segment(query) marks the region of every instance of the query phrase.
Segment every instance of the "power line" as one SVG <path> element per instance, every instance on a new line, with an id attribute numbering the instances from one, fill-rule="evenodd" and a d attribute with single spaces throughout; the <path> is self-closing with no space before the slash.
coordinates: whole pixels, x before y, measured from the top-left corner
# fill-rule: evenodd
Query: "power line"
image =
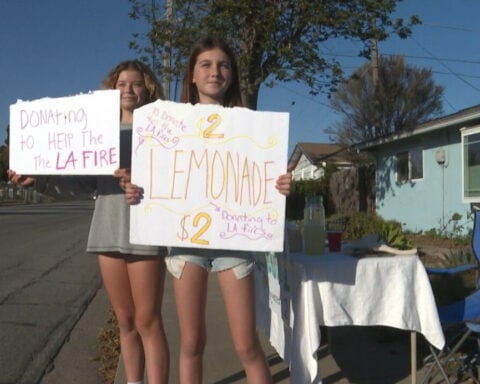
<path id="1" fill-rule="evenodd" d="M 433 27 L 434 28 L 444 29 L 455 30 L 465 32 L 480 32 L 480 29 L 475 28 L 471 28 L 454 26 L 444 25 L 440 24 L 428 23 L 422 22 L 421 26 Z"/>
<path id="2" fill-rule="evenodd" d="M 472 60 L 460 59 L 442 58 L 438 58 L 430 56 L 407 55 L 402 53 L 382 53 L 381 56 L 403 56 L 407 58 L 419 59 L 432 60 L 437 60 L 435 61 L 441 60 L 447 62 L 453 62 L 467 64 L 480 64 L 480 61 Z M 367 61 L 367 59 L 354 54 L 341 53 L 335 54 L 322 53 L 323 56 L 345 57 L 352 58 L 358 58 Z"/>
<path id="3" fill-rule="evenodd" d="M 289 92 L 309 101 L 326 107 L 331 108 L 329 104 L 322 102 L 318 100 L 318 97 L 309 96 L 297 91 L 290 88 L 284 85 L 279 83 L 280 84 L 275 84 L 276 87 L 279 87 L 284 89 Z M 432 73 L 439 74 L 447 75 L 462 76 L 476 78 L 480 78 L 480 76 L 458 74 L 454 74 L 449 71 L 449 72 L 432 71 Z M 446 97 L 443 95 L 444 101 L 445 99 L 446 104 L 448 104 L 452 110 L 456 110 Z"/>
<path id="4" fill-rule="evenodd" d="M 454 107 L 446 97 L 444 94 L 442 96 L 444 100 L 449 106 L 453 111 L 457 111 L 459 109 L 455 108 Z"/>
<path id="5" fill-rule="evenodd" d="M 396 56 L 401 55 L 408 59 L 432 60 L 440 64 L 447 72 L 431 70 L 433 74 L 450 75 L 455 77 L 462 82 L 476 91 L 480 91 L 480 89 L 464 78 L 479 79 L 480 75 L 461 74 L 456 72 L 444 63 L 454 63 L 480 65 L 480 61 L 463 59 L 437 57 L 425 47 L 411 36 L 410 38 L 425 52 L 430 56 L 412 55 L 408 55 L 400 53 L 395 54 L 387 53 L 381 55 L 390 56 Z M 345 52 L 341 53 L 334 53 L 334 49 L 327 46 L 327 52 L 322 52 L 322 56 L 327 56 L 341 58 L 350 58 L 359 59 L 367 63 L 367 59 L 359 55 Z M 306 95 L 291 89 L 281 84 L 275 84 L 278 86 L 286 90 L 312 102 L 328 107 L 331 107 L 327 104 L 319 101 L 315 98 Z M 435 24 L 429 24 L 423 23 L 423 25 L 435 28 L 439 28 L 456 30 L 468 32 L 475 32 L 480 31 L 480 29 L 476 29 Z M 444 95 L 443 97 L 447 105 L 449 105 L 454 111 L 454 108 Z M 354 69 L 359 67 L 341 66 L 345 69 Z"/>
<path id="6" fill-rule="evenodd" d="M 383 56 L 403 56 L 408 59 L 417 60 L 423 60 L 434 61 L 443 67 L 446 71 L 432 70 L 432 73 L 438 75 L 448 75 L 453 76 L 471 88 L 480 92 L 480 88 L 465 79 L 480 79 L 480 75 L 459 73 L 449 67 L 446 63 L 466 64 L 475 65 L 480 65 L 480 61 L 476 60 L 463 59 L 455 58 L 437 57 L 419 42 L 411 36 L 410 37 L 428 56 L 416 55 L 409 55 L 401 53 L 391 54 L 393 53 L 382 53 Z M 368 60 L 364 57 L 359 55 L 357 51 L 350 53 L 349 50 L 341 52 L 335 53 L 335 49 L 327 44 L 324 44 L 324 50 L 320 55 L 336 58 L 343 62 L 342 58 L 353 59 L 357 59 L 365 64 Z M 433 28 L 444 29 L 472 33 L 480 32 L 480 29 L 474 28 L 461 27 L 422 22 L 422 26 Z M 287 91 L 311 102 L 331 108 L 331 106 L 318 100 L 318 97 L 313 97 L 306 95 L 280 84 L 275 84 Z M 342 65 L 343 70 L 355 70 L 363 64 L 360 64 L 356 67 Z M 444 94 L 443 97 L 445 104 L 449 106 L 452 110 L 456 110 Z"/>
<path id="7" fill-rule="evenodd" d="M 448 72 L 434 71 L 433 69 L 431 73 L 438 74 L 447 75 L 451 75 L 455 77 L 473 89 L 480 92 L 480 88 L 479 88 L 465 79 L 466 78 L 478 79 L 480 76 L 476 75 L 465 74 L 461 74 L 456 72 L 444 63 L 446 62 L 468 64 L 480 65 L 480 61 L 472 60 L 459 59 L 443 58 L 435 57 L 431 52 L 412 37 L 411 37 L 414 42 L 423 50 L 431 56 L 408 55 L 402 54 L 398 54 L 382 53 L 382 56 L 396 56 L 401 55 L 409 59 L 413 59 L 432 60 L 438 63 L 444 67 Z M 344 53 L 334 54 L 323 53 L 324 56 L 344 57 L 353 58 L 360 58 L 359 56 L 351 54 Z M 349 67 L 343 67 L 346 69 Z"/>
<path id="8" fill-rule="evenodd" d="M 328 104 L 317 100 L 314 97 L 306 95 L 302 93 L 289 88 L 282 84 L 277 84 L 274 86 L 282 88 L 289 92 L 308 100 L 312 102 L 326 107 L 330 108 L 332 107 Z"/>
<path id="9" fill-rule="evenodd" d="M 459 74 L 455 74 L 458 76 L 470 78 L 476 79 L 480 79 L 480 75 L 473 75 L 463 74 L 457 73 Z M 436 74 L 447 75 L 454 75 L 450 72 L 434 71 L 432 69 L 432 73 Z"/>
<path id="10" fill-rule="evenodd" d="M 437 58 L 426 48 L 421 44 L 413 37 L 410 38 L 423 50 L 433 58 L 449 72 L 455 76 L 456 78 L 472 88 L 480 92 L 480 88 L 477 87 L 472 84 L 461 77 L 452 70 L 441 60 Z"/>
<path id="11" fill-rule="evenodd" d="M 460 59 L 440 58 L 434 57 L 430 57 L 411 55 L 402 55 L 408 58 L 431 60 L 439 61 L 437 60 L 439 60 L 447 62 L 452 62 L 466 64 L 480 64 L 480 61 L 468 60 Z M 390 55 L 392 54 L 387 54 Z"/>

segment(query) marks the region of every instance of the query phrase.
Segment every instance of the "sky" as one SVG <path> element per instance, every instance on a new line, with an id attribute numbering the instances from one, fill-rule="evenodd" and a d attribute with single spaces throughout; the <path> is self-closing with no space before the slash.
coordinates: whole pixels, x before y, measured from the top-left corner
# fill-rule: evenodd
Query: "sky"
<path id="1" fill-rule="evenodd" d="M 0 146 L 4 142 L 9 121 L 9 106 L 19 100 L 33 100 L 44 97 L 59 97 L 70 96 L 98 89 L 101 81 L 112 67 L 122 60 L 138 58 L 136 52 L 128 47 L 134 33 L 143 33 L 147 27 L 143 22 L 131 20 L 128 16 L 132 4 L 127 0 L 0 0 L 0 72 L 2 76 L 0 83 Z M 407 18 L 414 13 L 421 18 L 422 24 L 414 28 L 412 37 L 406 40 L 393 37 L 379 44 L 379 55 L 404 55 L 407 64 L 432 70 L 435 83 L 445 87 L 443 102 L 444 116 L 480 104 L 480 25 L 477 18 L 480 13 L 480 0 L 405 0 L 399 3 L 394 16 Z M 342 119 L 330 107 L 327 95 L 311 96 L 305 86 L 293 83 L 278 83 L 272 88 L 260 87 L 258 110 L 290 112 L 289 155 L 298 142 L 330 142 L 329 138 L 323 133 L 324 129 Z M 365 60 L 357 56 L 360 47 L 359 43 L 344 41 L 325 42 L 323 49 L 342 63 L 347 74 L 364 64 Z"/>

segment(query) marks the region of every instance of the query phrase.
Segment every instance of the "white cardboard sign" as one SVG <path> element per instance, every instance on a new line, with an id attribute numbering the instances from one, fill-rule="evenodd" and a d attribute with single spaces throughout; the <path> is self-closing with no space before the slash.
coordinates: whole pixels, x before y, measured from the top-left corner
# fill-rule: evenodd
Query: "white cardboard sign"
<path id="1" fill-rule="evenodd" d="M 29 175 L 50 174 L 112 174 L 115 169 L 119 168 L 119 140 L 120 98 L 118 90 L 103 90 L 75 96 L 56 98 L 43 98 L 32 101 L 20 101 L 10 106 L 10 151 L 10 168 L 21 174 Z"/>
<path id="2" fill-rule="evenodd" d="M 144 197 L 140 203 L 131 207 L 130 243 L 184 247 L 279 252 L 283 250 L 285 214 L 285 197 L 276 190 L 275 185 L 278 176 L 286 173 L 289 113 L 271 112 L 258 112 L 243 108 L 225 108 L 220 106 L 183 104 L 166 101 L 156 101 L 134 111 L 132 147 L 132 182 L 144 189 Z"/>

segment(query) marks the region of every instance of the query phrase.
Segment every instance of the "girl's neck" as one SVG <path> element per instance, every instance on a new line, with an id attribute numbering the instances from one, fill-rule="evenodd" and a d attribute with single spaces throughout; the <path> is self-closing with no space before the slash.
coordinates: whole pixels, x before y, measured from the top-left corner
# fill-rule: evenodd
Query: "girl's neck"
<path id="1" fill-rule="evenodd" d="M 121 110 L 121 113 L 120 122 L 124 124 L 131 124 L 133 121 L 133 112 L 131 111 L 125 110 Z"/>
<path id="2" fill-rule="evenodd" d="M 201 94 L 199 98 L 199 102 L 200 104 L 217 105 L 223 105 L 223 100 L 221 101 L 215 99 L 207 96 L 202 95 Z"/>

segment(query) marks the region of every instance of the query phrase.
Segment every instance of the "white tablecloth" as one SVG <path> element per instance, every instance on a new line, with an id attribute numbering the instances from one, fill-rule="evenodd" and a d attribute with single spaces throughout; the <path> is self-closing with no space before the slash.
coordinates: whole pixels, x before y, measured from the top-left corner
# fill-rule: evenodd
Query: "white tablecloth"
<path id="1" fill-rule="evenodd" d="M 272 345 L 283 359 L 290 364 L 291 382 L 296 384 L 313 383 L 321 383 L 316 354 L 320 344 L 320 332 L 319 325 L 331 326 L 354 325 L 370 326 L 379 325 L 414 331 L 423 334 L 430 343 L 438 349 L 442 349 L 445 342 L 429 280 L 423 265 L 417 256 L 391 256 L 356 258 L 338 253 L 333 253 L 320 256 L 309 256 L 301 254 L 281 255 L 268 255 L 257 260 L 256 277 L 257 291 L 257 321 L 259 328 L 263 329 L 269 338 Z"/>

